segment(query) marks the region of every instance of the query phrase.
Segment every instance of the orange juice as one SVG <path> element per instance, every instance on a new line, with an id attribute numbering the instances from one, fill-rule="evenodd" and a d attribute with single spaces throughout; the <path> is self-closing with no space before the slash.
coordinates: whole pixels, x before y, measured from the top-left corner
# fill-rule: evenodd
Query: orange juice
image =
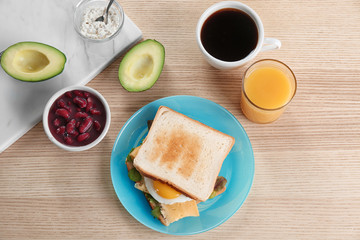
<path id="1" fill-rule="evenodd" d="M 241 100 L 241 107 L 244 114 L 251 121 L 258 123 L 268 123 L 274 121 L 280 117 L 284 110 L 286 105 L 288 104 L 294 95 L 296 88 L 296 80 L 291 70 L 284 64 L 275 60 L 262 60 L 252 65 L 246 72 L 243 81 L 243 88 Z"/>

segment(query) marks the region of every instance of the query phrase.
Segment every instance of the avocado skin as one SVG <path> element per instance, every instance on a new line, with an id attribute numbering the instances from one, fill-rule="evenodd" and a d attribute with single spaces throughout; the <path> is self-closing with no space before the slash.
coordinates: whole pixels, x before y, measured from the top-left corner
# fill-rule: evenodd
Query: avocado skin
<path id="1" fill-rule="evenodd" d="M 131 48 L 125 55 L 120 63 L 119 70 L 118 74 L 120 83 L 124 89 L 130 92 L 140 92 L 145 91 L 151 88 L 156 82 L 160 76 L 163 69 L 164 64 L 165 60 L 165 49 L 163 45 L 159 42 L 154 39 L 147 39 Z M 136 65 L 134 61 L 141 61 L 145 59 L 136 59 L 136 57 L 139 53 L 147 55 L 151 55 L 154 62 L 153 70 L 151 76 L 147 79 L 139 80 L 143 82 L 140 84 L 138 80 L 138 86 L 134 86 L 133 83 L 137 81 L 131 77 L 129 72 L 126 72 L 128 67 Z"/>
<path id="2" fill-rule="evenodd" d="M 65 67 L 65 64 L 67 61 L 66 55 L 62 52 L 56 48 L 54 47 L 43 43 L 31 41 L 27 41 L 23 42 L 19 42 L 8 47 L 0 56 L 0 64 L 4 71 L 10 76 L 15 79 L 25 82 L 39 82 L 47 80 L 52 78 L 62 73 Z M 8 55 L 10 51 L 17 48 L 21 48 L 23 46 L 27 46 L 25 45 L 36 46 L 42 48 L 46 50 L 47 49 L 51 50 L 52 53 L 56 53 L 61 61 L 61 64 L 59 64 L 57 69 L 51 74 L 47 74 L 43 76 L 39 75 L 39 77 L 34 77 L 30 79 L 21 76 L 21 72 L 17 73 L 17 75 L 12 72 L 14 71 L 10 71 L 7 65 L 12 63 L 8 61 Z"/>

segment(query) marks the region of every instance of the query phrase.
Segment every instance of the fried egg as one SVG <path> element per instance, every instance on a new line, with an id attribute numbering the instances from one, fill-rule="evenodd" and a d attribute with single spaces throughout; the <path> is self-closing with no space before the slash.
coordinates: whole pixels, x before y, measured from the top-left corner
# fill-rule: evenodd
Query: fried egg
<path id="1" fill-rule="evenodd" d="M 170 205 L 174 203 L 180 202 L 184 202 L 192 200 L 191 198 L 187 197 L 168 185 L 159 181 L 150 179 L 151 178 L 144 177 L 145 186 L 154 199 L 161 203 Z"/>

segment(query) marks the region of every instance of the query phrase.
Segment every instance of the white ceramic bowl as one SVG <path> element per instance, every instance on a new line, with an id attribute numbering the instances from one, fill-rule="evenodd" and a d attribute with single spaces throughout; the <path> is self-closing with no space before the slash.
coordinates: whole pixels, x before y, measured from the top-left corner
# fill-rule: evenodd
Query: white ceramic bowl
<path id="1" fill-rule="evenodd" d="M 107 133 L 109 129 L 111 120 L 111 115 L 110 108 L 105 98 L 97 91 L 89 87 L 83 86 L 71 86 L 62 89 L 55 93 L 48 101 L 44 109 L 43 116 L 43 124 L 44 130 L 49 139 L 56 145 L 61 148 L 68 151 L 82 151 L 87 150 L 93 147 L 99 143 L 103 139 Z M 80 146 L 74 146 L 68 145 L 64 143 L 59 142 L 53 135 L 50 130 L 48 119 L 50 109 L 55 101 L 66 92 L 76 90 L 84 91 L 88 92 L 94 95 L 103 104 L 105 112 L 106 119 L 105 124 L 101 133 L 95 140 L 91 142 L 86 145 Z"/>
<path id="2" fill-rule="evenodd" d="M 87 8 L 92 7 L 100 7 L 104 9 L 104 11 L 107 6 L 109 1 L 107 0 L 81 0 L 77 5 L 75 8 L 74 17 L 73 19 L 74 27 L 77 33 L 84 39 L 91 42 L 105 42 L 113 38 L 118 35 L 118 34 L 123 27 L 125 15 L 124 17 L 124 12 L 120 4 L 115 0 L 110 9 L 115 11 L 117 14 L 119 23 L 119 27 L 117 29 L 112 35 L 105 38 L 99 39 L 88 38 L 81 33 L 81 26 L 83 19 L 84 14 Z"/>

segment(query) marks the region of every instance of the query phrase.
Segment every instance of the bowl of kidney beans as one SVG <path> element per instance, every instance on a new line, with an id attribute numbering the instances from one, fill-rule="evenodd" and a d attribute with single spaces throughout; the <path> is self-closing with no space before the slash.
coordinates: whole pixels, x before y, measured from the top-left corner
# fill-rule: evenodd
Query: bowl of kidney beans
<path id="1" fill-rule="evenodd" d="M 89 149 L 98 144 L 105 136 L 110 126 L 111 116 L 109 105 L 103 96 L 98 92 L 90 87 L 82 86 L 71 86 L 63 89 L 54 94 L 49 100 L 46 105 L 43 114 L 43 127 L 49 139 L 59 147 L 69 151 L 81 151 Z"/>

